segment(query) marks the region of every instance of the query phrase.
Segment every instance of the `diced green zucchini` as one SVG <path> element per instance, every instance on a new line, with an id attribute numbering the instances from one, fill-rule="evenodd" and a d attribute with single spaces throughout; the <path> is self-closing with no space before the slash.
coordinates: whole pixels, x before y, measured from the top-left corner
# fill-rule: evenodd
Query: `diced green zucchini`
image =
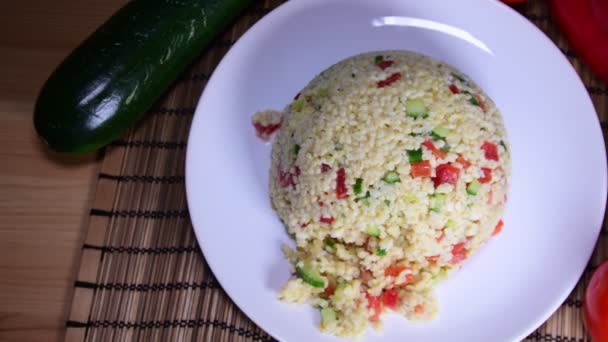
<path id="1" fill-rule="evenodd" d="M 417 194 L 412 193 L 408 193 L 404 198 L 406 202 L 407 203 L 411 204 L 416 203 L 418 199 L 416 195 Z"/>
<path id="2" fill-rule="evenodd" d="M 309 263 L 305 262 L 298 262 L 296 265 L 296 273 L 301 277 L 303 281 L 316 288 L 326 288 L 326 282 L 325 278 L 321 276 L 318 272 L 311 267 Z"/>
<path id="3" fill-rule="evenodd" d="M 334 239 L 330 237 L 326 237 L 324 240 L 324 242 L 326 249 L 327 250 L 333 253 L 336 249 L 335 248 L 335 241 Z"/>
<path id="4" fill-rule="evenodd" d="M 441 125 L 439 125 L 434 128 L 433 127 L 432 133 L 433 133 L 439 137 L 441 138 L 445 138 L 450 132 L 449 129 Z"/>
<path id="5" fill-rule="evenodd" d="M 406 114 L 411 117 L 416 118 L 425 118 L 429 115 L 428 114 L 427 108 L 422 98 L 415 98 L 406 100 Z"/>
<path id="6" fill-rule="evenodd" d="M 391 204 L 391 201 L 387 199 L 386 200 L 385 198 L 384 203 L 388 208 Z"/>
<path id="7" fill-rule="evenodd" d="M 450 219 L 448 219 L 445 226 L 446 229 L 452 229 L 456 227 L 456 222 Z"/>
<path id="8" fill-rule="evenodd" d="M 355 179 L 355 183 L 353 186 L 353 191 L 356 196 L 362 192 L 362 187 L 363 179 L 361 178 L 357 178 Z"/>
<path id="9" fill-rule="evenodd" d="M 422 154 L 422 149 L 419 149 L 415 150 L 407 150 L 408 158 L 410 163 L 417 163 L 423 161 Z"/>
<path id="10" fill-rule="evenodd" d="M 379 248 L 377 248 L 376 255 L 379 256 L 386 256 L 387 253 L 385 249 Z"/>
<path id="11" fill-rule="evenodd" d="M 385 182 L 389 184 L 393 184 L 401 181 L 398 173 L 394 171 L 390 171 L 386 173 L 382 179 Z"/>
<path id="12" fill-rule="evenodd" d="M 296 156 L 297 156 L 299 152 L 301 147 L 299 146 L 301 145 L 295 144 L 294 145 L 292 151 L 295 157 Z"/>
<path id="13" fill-rule="evenodd" d="M 477 99 L 473 96 L 472 95 L 469 99 L 469 102 L 474 105 L 476 106 L 480 106 L 480 104 Z"/>
<path id="14" fill-rule="evenodd" d="M 444 144 L 441 148 L 441 150 L 447 153 L 448 152 L 451 150 L 451 145 L 450 145 L 446 142 L 444 142 Z"/>
<path id="15" fill-rule="evenodd" d="M 441 210 L 444 204 L 446 199 L 446 194 L 437 193 L 430 196 L 430 210 L 434 212 L 439 213 Z"/>
<path id="16" fill-rule="evenodd" d="M 376 237 L 380 235 L 380 230 L 377 226 L 373 225 L 367 225 L 366 228 L 365 227 L 367 233 L 372 236 Z"/>
<path id="17" fill-rule="evenodd" d="M 466 190 L 469 195 L 477 195 L 478 191 L 480 190 L 481 184 L 477 179 L 475 179 L 470 183 L 468 184 Z"/>
<path id="18" fill-rule="evenodd" d="M 447 276 L 447 271 L 445 267 L 441 267 L 438 273 L 432 277 L 433 286 L 439 283 L 440 281 L 444 280 Z"/>
<path id="19" fill-rule="evenodd" d="M 292 109 L 298 112 L 299 112 L 303 109 L 305 102 L 305 100 L 301 98 L 292 102 Z"/>
<path id="20" fill-rule="evenodd" d="M 337 320 L 337 315 L 335 310 L 329 307 L 326 307 L 321 309 L 321 320 L 323 324 L 333 322 Z"/>
<path id="21" fill-rule="evenodd" d="M 505 150 L 505 152 L 508 152 L 508 149 L 505 142 L 502 140 L 501 139 L 499 143 Z"/>

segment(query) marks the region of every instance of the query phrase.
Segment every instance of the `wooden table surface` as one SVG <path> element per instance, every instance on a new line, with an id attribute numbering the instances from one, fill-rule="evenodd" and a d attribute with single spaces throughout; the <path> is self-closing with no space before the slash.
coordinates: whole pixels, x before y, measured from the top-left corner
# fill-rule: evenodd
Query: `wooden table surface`
<path id="1" fill-rule="evenodd" d="M 95 154 L 76 156 L 60 156 L 49 153 L 36 137 L 32 124 L 34 101 L 41 86 L 52 70 L 71 50 L 127 0 L 23 0 L 19 1 L 4 1 L 0 7 L 0 130 L 0 341 L 57 341 L 63 339 L 65 322 L 71 299 L 71 294 L 87 217 L 94 188 L 98 159 Z"/>

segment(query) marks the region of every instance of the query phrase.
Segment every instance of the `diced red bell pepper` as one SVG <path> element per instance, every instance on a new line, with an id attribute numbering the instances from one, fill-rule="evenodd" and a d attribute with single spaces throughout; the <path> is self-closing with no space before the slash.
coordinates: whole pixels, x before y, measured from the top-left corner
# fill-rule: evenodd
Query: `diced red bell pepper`
<path id="1" fill-rule="evenodd" d="M 392 265 L 388 267 L 387 267 L 384 272 L 385 276 L 389 276 L 396 277 L 403 271 L 409 268 L 409 267 L 402 265 Z"/>
<path id="2" fill-rule="evenodd" d="M 432 256 L 428 256 L 427 255 L 426 260 L 433 265 L 435 265 L 437 262 L 440 256 L 441 255 L 434 255 Z"/>
<path id="3" fill-rule="evenodd" d="M 420 314 L 424 312 L 424 306 L 421 304 L 417 304 L 414 308 L 415 313 L 416 313 Z"/>
<path id="4" fill-rule="evenodd" d="M 448 154 L 446 152 L 436 147 L 432 141 L 430 140 L 426 140 L 421 144 L 425 147 L 430 151 L 431 151 L 436 158 L 441 159 L 445 158 Z"/>
<path id="5" fill-rule="evenodd" d="M 394 61 L 390 60 L 382 60 L 375 64 L 381 69 L 384 70 L 394 64 Z"/>
<path id="6" fill-rule="evenodd" d="M 492 234 L 493 237 L 501 232 L 504 225 L 504 223 L 502 219 L 500 220 L 499 220 Z"/>
<path id="7" fill-rule="evenodd" d="M 393 310 L 397 309 L 399 301 L 399 298 L 398 291 L 394 289 L 386 289 L 383 295 L 383 305 Z"/>
<path id="8" fill-rule="evenodd" d="M 449 163 L 446 164 L 441 164 L 436 167 L 436 177 L 432 178 L 434 183 L 435 187 L 437 187 L 442 184 L 447 183 L 454 185 L 458 183 L 460 169 Z"/>
<path id="9" fill-rule="evenodd" d="M 401 73 L 397 72 L 392 74 L 384 80 L 380 81 L 377 82 L 377 86 L 378 88 L 382 88 L 387 86 L 401 79 L 402 77 Z"/>
<path id="10" fill-rule="evenodd" d="M 459 94 L 460 92 L 459 88 L 455 85 L 454 84 L 450 84 L 449 88 L 452 93 L 455 94 Z"/>
<path id="11" fill-rule="evenodd" d="M 462 165 L 464 169 L 466 169 L 471 166 L 471 163 L 466 159 L 460 155 L 459 155 L 455 162 L 457 162 Z"/>
<path id="12" fill-rule="evenodd" d="M 329 280 L 327 285 L 322 294 L 325 298 L 327 298 L 331 296 L 335 293 L 336 285 L 335 281 Z"/>
<path id="13" fill-rule="evenodd" d="M 373 296 L 366 292 L 366 296 L 368 303 L 367 307 L 372 310 L 372 312 L 370 316 L 370 321 L 377 321 L 379 318 L 382 312 L 382 298 L 379 296 Z"/>
<path id="14" fill-rule="evenodd" d="M 452 258 L 450 262 L 453 264 L 457 264 L 466 259 L 468 250 L 465 248 L 465 244 L 466 243 L 463 242 L 453 245 L 452 250 Z"/>
<path id="15" fill-rule="evenodd" d="M 290 186 L 296 187 L 295 186 L 295 182 L 292 173 L 285 171 L 279 171 L 279 175 L 278 182 L 279 180 L 279 185 L 284 188 Z"/>
<path id="16" fill-rule="evenodd" d="M 489 168 L 483 167 L 481 169 L 483 173 L 483 177 L 478 178 L 478 181 L 481 183 L 488 183 L 492 181 L 492 170 Z"/>
<path id="17" fill-rule="evenodd" d="M 327 217 L 321 216 L 319 220 L 320 220 L 320 222 L 328 224 L 331 224 L 336 220 L 332 217 Z"/>
<path id="18" fill-rule="evenodd" d="M 436 241 L 438 242 L 442 241 L 445 236 L 445 231 L 443 230 L 439 231 L 441 232 L 439 236 L 437 238 L 436 236 Z"/>
<path id="19" fill-rule="evenodd" d="M 429 161 L 421 161 L 423 162 L 419 162 L 411 164 L 411 169 L 410 173 L 413 178 L 420 177 L 430 177 L 432 173 L 432 167 Z"/>
<path id="20" fill-rule="evenodd" d="M 346 173 L 343 167 L 337 170 L 336 187 L 336 197 L 339 199 L 344 199 L 348 197 L 346 183 Z"/>
<path id="21" fill-rule="evenodd" d="M 331 166 L 327 164 L 323 163 L 321 165 L 321 172 L 324 173 L 328 172 L 331 168 Z"/>
<path id="22" fill-rule="evenodd" d="M 481 149 L 484 150 L 485 159 L 497 161 L 499 160 L 498 150 L 497 145 L 491 142 L 487 141 L 486 141 L 482 144 Z"/>

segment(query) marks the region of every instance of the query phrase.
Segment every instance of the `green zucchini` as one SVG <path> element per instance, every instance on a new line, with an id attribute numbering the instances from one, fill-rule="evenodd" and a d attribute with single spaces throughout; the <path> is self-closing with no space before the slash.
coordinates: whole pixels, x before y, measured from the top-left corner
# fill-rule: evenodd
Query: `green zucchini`
<path id="1" fill-rule="evenodd" d="M 200 53 L 252 0 L 133 0 L 117 12 L 68 56 L 57 68 L 43 86 L 36 103 L 34 114 L 34 125 L 38 133 L 51 149 L 59 152 L 74 153 L 88 152 L 99 148 L 116 139 L 137 121 L 146 112 L 177 77 Z"/>

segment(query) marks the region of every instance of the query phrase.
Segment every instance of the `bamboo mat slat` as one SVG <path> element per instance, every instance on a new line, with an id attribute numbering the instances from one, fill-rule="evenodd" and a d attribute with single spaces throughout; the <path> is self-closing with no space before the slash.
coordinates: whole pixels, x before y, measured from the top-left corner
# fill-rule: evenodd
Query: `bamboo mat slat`
<path id="1" fill-rule="evenodd" d="M 229 48 L 250 26 L 284 0 L 264 0 L 257 3 L 242 16 L 181 76 L 141 123 L 129 131 L 124 138 L 107 147 L 98 176 L 97 188 L 80 262 L 65 338 L 66 342 L 102 341 L 274 341 L 271 337 L 249 320 L 230 300 L 218 284 L 199 250 L 188 215 L 184 186 L 184 171 L 186 140 L 195 106 L 210 74 Z M 601 261 L 608 259 L 608 230 L 605 223 L 595 252 L 577 287 L 554 315 L 524 341 L 590 342 L 582 323 L 582 297 L 591 273 Z M 595 105 L 605 134 L 608 125 L 608 86 L 593 74 L 572 51 L 551 20 L 542 0 L 535 0 L 517 9 L 554 40 L 576 69 L 587 87 Z"/>

